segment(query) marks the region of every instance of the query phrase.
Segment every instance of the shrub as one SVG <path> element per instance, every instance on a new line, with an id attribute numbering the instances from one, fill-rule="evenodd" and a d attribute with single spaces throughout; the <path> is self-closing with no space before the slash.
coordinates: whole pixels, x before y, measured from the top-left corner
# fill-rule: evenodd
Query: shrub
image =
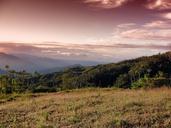
<path id="1" fill-rule="evenodd" d="M 130 83 L 130 80 L 128 75 L 127 74 L 123 74 L 119 76 L 116 80 L 115 84 L 114 85 L 115 87 L 124 88 L 129 88 L 130 86 L 129 87 Z"/>
<path id="2" fill-rule="evenodd" d="M 150 87 L 152 84 L 147 76 L 143 77 L 145 78 L 141 78 L 135 82 L 132 83 L 131 88 L 135 89 L 139 88 L 143 88 Z"/>
<path id="3" fill-rule="evenodd" d="M 34 93 L 47 92 L 56 92 L 56 88 L 49 87 L 43 86 L 39 86 L 34 89 L 33 90 Z"/>

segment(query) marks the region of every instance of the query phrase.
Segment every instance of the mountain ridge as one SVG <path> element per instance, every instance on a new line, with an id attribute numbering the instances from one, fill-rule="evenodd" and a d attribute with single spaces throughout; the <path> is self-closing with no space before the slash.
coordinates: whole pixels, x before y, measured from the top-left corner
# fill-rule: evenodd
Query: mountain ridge
<path id="1" fill-rule="evenodd" d="M 99 64 L 97 62 L 93 61 L 82 61 L 70 60 L 54 59 L 46 57 L 42 57 L 25 54 L 9 54 L 1 52 L 0 55 L 0 66 L 1 68 L 5 68 L 5 65 L 9 65 L 11 70 L 12 69 L 19 71 L 20 70 L 26 70 L 28 72 L 35 72 L 35 71 L 43 73 L 49 73 L 57 71 L 60 71 L 65 68 L 71 66 L 78 64 L 80 64 L 84 66 L 93 65 Z"/>

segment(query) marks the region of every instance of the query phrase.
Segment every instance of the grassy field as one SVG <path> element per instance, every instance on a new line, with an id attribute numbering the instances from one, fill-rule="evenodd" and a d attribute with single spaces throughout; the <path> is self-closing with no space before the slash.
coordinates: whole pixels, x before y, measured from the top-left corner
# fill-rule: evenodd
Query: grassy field
<path id="1" fill-rule="evenodd" d="M 5 96 L 0 96 L 0 128 L 135 128 L 171 128 L 171 89 L 163 88 L 162 89 L 144 90 L 127 90 L 105 89 L 87 89 L 68 91 L 56 93 L 43 94 L 39 94 L 13 95 L 7 97 Z"/>

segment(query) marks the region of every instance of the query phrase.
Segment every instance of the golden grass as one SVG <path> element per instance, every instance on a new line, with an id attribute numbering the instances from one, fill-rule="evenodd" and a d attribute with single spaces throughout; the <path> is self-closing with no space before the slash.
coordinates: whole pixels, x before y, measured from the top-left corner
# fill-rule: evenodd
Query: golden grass
<path id="1" fill-rule="evenodd" d="M 171 89 L 163 88 L 162 89 L 144 90 L 127 90 L 105 89 L 85 89 L 77 90 L 55 93 L 36 95 L 32 95 L 22 96 L 18 97 L 13 101 L 0 102 L 0 128 L 39 128 L 103 128 L 146 128 L 150 127 L 159 128 L 171 128 Z"/>

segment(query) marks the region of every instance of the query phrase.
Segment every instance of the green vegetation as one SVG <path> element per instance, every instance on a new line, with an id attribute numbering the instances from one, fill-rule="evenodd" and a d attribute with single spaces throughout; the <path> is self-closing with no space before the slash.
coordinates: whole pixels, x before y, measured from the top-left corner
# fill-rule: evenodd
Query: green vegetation
<path id="1" fill-rule="evenodd" d="M 0 93 L 9 93 L 16 92 L 14 93 L 23 92 L 55 92 L 61 90 L 75 89 L 79 88 L 92 87 L 100 87 L 104 88 L 106 87 L 131 88 L 151 88 L 164 86 L 171 87 L 171 52 L 168 53 L 156 55 L 148 57 L 142 57 L 137 59 L 124 61 L 119 63 L 115 63 L 103 65 L 94 66 L 90 67 L 82 67 L 80 66 L 67 69 L 61 72 L 52 73 L 50 74 L 42 75 L 36 72 L 33 74 L 26 73 L 25 71 L 18 72 L 11 70 L 9 66 L 5 66 L 6 74 L 0 76 Z"/>
<path id="2" fill-rule="evenodd" d="M 6 100 L 5 96 L 0 99 L 0 127 L 3 128 L 62 128 L 64 127 L 67 128 L 127 128 L 171 128 L 171 89 L 166 88 L 154 89 L 137 90 L 121 89 L 115 89 L 111 88 L 105 89 L 93 88 L 91 89 L 72 90 L 54 93 L 38 94 L 30 94 L 24 95 L 19 94 L 18 96 L 12 95 L 13 100 Z"/>

